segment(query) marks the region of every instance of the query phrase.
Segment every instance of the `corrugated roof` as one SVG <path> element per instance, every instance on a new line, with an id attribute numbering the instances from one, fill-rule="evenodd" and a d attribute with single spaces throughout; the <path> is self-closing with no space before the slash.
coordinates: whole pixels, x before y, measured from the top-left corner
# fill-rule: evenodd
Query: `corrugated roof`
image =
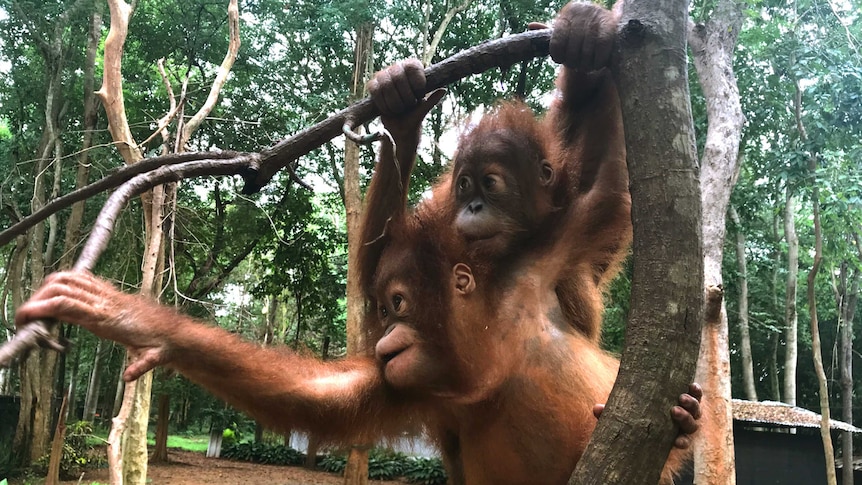
<path id="1" fill-rule="evenodd" d="M 795 427 L 820 428 L 821 415 L 805 409 L 774 401 L 766 401 L 756 402 L 738 399 L 733 399 L 733 419 L 741 421 Z M 862 430 L 845 422 L 830 419 L 830 428 L 845 431 L 860 433 Z"/>

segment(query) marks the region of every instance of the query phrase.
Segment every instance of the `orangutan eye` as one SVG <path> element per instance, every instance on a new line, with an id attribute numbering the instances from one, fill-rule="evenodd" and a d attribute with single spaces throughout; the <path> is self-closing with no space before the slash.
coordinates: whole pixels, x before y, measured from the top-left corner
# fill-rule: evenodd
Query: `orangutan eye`
<path id="1" fill-rule="evenodd" d="M 403 301 L 403 297 L 401 295 L 397 294 L 393 296 L 392 301 L 394 310 L 398 311 L 400 308 Z"/>
<path id="2" fill-rule="evenodd" d="M 483 181 L 482 182 L 484 189 L 490 192 L 498 192 L 502 191 L 505 187 L 504 186 L 503 179 L 498 175 L 494 174 L 490 174 L 483 177 Z"/>
<path id="3" fill-rule="evenodd" d="M 388 317 L 388 311 L 386 307 L 385 306 L 381 306 L 380 309 L 381 316 L 384 318 Z"/>
<path id="4" fill-rule="evenodd" d="M 463 176 L 459 178 L 458 186 L 459 190 L 464 191 L 469 190 L 472 186 L 472 181 L 470 177 L 466 176 Z"/>

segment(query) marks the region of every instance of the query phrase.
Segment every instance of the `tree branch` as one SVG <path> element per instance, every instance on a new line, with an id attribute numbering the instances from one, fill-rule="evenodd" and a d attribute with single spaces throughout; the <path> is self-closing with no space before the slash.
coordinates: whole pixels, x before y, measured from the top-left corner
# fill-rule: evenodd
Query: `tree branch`
<path id="1" fill-rule="evenodd" d="M 341 127 L 347 119 L 352 120 L 354 126 L 371 121 L 379 114 L 368 97 L 320 122 L 256 154 L 229 151 L 219 152 L 188 152 L 144 159 L 133 165 L 124 167 L 97 182 L 52 201 L 36 212 L 26 217 L 0 233 L 0 246 L 5 245 L 34 225 L 56 212 L 103 191 L 117 187 L 139 174 L 164 166 L 196 160 L 219 159 L 231 164 L 231 159 L 256 156 L 259 161 L 252 163 L 247 171 L 238 172 L 246 181 L 243 192 L 247 194 L 257 192 L 281 169 L 286 167 L 292 180 L 304 187 L 310 189 L 293 171 L 296 160 L 341 134 Z M 507 67 L 517 62 L 547 55 L 551 29 L 527 32 L 492 41 L 470 48 L 426 69 L 428 78 L 427 91 L 453 83 L 472 74 L 478 74 L 496 67 Z"/>
<path id="2" fill-rule="evenodd" d="M 244 193 L 258 192 L 280 169 L 287 167 L 292 180 L 308 188 L 293 172 L 297 159 L 342 133 L 342 126 L 346 123 L 356 126 L 370 121 L 379 115 L 370 98 L 366 98 L 320 122 L 258 153 L 186 153 L 141 160 L 97 182 L 58 199 L 0 234 L 0 246 L 61 208 L 105 190 L 122 184 L 109 198 L 96 220 L 91 233 L 74 268 L 80 270 L 92 270 L 108 243 L 117 217 L 129 200 L 155 186 L 192 177 L 219 175 L 242 175 L 246 182 Z M 547 56 L 551 28 L 522 33 L 474 46 L 426 69 L 426 92 L 445 86 L 473 74 L 478 74 L 496 67 L 504 68 L 532 58 Z M 0 366 L 8 366 L 17 355 L 39 345 L 46 345 L 61 350 L 62 346 L 46 337 L 47 323 L 36 321 L 20 329 L 12 340 L 0 347 Z M 114 32 L 114 22 L 122 26 L 123 18 L 114 19 L 112 13 L 112 29 L 106 44 L 105 70 L 112 62 L 119 66 L 119 57 L 108 59 L 108 42 L 121 43 L 126 36 Z M 107 89 L 120 89 L 112 95 L 122 97 L 121 87 L 106 75 L 100 95 Z M 138 146 L 119 145 L 121 153 L 134 159 Z M 113 115 L 111 131 L 123 128 L 122 120 Z M 130 12 L 129 6 L 120 0 L 110 0 L 119 3 L 121 9 L 127 10 L 126 21 Z"/>
<path id="3" fill-rule="evenodd" d="M 97 94 L 103 103 L 108 121 L 108 128 L 119 152 L 127 164 L 133 164 L 143 159 L 143 155 L 139 146 L 135 142 L 131 132 L 125 110 L 122 83 L 121 65 L 124 45 L 128 32 L 128 23 L 134 8 L 122 0 L 109 0 L 110 10 L 110 23 L 111 27 L 105 41 L 103 64 L 103 83 Z"/>
<path id="4" fill-rule="evenodd" d="M 91 271 L 109 242 L 117 217 L 131 198 L 139 195 L 154 187 L 165 183 L 178 181 L 187 178 L 212 175 L 234 175 L 243 171 L 256 159 L 256 153 L 227 160 L 201 160 L 163 166 L 147 173 L 138 175 L 119 187 L 108 199 L 97 218 L 94 227 L 73 269 Z M 15 356 L 40 345 L 60 350 L 64 350 L 64 344 L 52 340 L 48 322 L 35 321 L 20 329 L 12 340 L 0 347 L 0 366 L 8 366 Z"/>
<path id="5" fill-rule="evenodd" d="M 505 68 L 522 61 L 548 55 L 548 44 L 552 29 L 545 29 L 518 34 L 484 43 L 461 52 L 426 69 L 426 92 L 445 86 L 473 74 L 478 74 L 494 68 Z M 370 98 L 365 98 L 350 107 L 311 127 L 307 128 L 267 149 L 262 151 L 259 164 L 251 166 L 252 170 L 245 178 L 246 184 L 242 192 L 247 194 L 257 192 L 283 167 L 342 133 L 342 126 L 347 123 L 354 127 L 372 120 L 380 115 Z"/>
<path id="6" fill-rule="evenodd" d="M 184 151 L 187 143 L 191 136 L 198 128 L 203 121 L 210 113 L 217 103 L 219 94 L 225 82 L 235 60 L 240 46 L 239 27 L 239 17 L 237 0 L 230 0 L 228 8 L 229 40 L 228 52 L 227 52 L 216 77 L 212 84 L 210 92 L 204 104 L 194 116 L 185 124 L 180 135 L 179 151 Z"/>

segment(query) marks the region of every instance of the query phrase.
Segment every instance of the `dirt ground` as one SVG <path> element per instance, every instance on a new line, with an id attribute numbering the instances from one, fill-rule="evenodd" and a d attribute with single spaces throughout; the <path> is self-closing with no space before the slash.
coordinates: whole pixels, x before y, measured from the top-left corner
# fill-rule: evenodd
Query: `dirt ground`
<path id="1" fill-rule="evenodd" d="M 325 472 L 311 471 L 298 467 L 287 467 L 255 464 L 221 459 L 205 458 L 204 454 L 178 450 L 169 450 L 170 464 L 149 464 L 147 483 L 151 485 L 212 485 L 341 485 L 343 480 L 340 476 Z M 60 482 L 66 485 L 88 484 L 95 482 L 104 484 L 108 483 L 108 469 L 100 469 L 86 472 L 82 480 Z M 376 485 L 405 485 L 401 481 L 369 481 Z"/>

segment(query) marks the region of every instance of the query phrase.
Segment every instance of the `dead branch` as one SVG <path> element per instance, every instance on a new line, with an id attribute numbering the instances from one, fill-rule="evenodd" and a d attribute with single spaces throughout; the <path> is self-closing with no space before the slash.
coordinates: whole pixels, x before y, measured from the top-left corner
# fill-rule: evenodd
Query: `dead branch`
<path id="1" fill-rule="evenodd" d="M 368 122 L 379 115 L 370 98 L 366 98 L 320 122 L 258 153 L 221 152 L 217 153 L 185 153 L 145 159 L 123 168 L 95 183 L 53 201 L 0 234 L 0 245 L 4 244 L 53 213 L 76 202 L 113 187 L 119 187 L 109 198 L 96 220 L 86 244 L 74 268 L 78 270 L 92 270 L 108 243 L 117 217 L 129 200 L 155 186 L 188 178 L 218 175 L 242 175 L 245 181 L 244 193 L 253 193 L 259 190 L 281 169 L 287 167 L 292 178 L 301 184 L 293 169 L 298 159 L 342 133 L 342 126 L 346 123 L 353 126 Z M 497 67 L 502 68 L 537 57 L 547 56 L 551 29 L 545 29 L 518 34 L 472 47 L 426 69 L 426 92 L 445 86 L 473 74 L 478 74 Z M 0 348 L 0 366 L 8 366 L 16 356 L 38 345 L 46 346 L 60 350 L 63 345 L 48 338 L 49 322 L 36 321 L 20 329 L 12 339 Z"/>

